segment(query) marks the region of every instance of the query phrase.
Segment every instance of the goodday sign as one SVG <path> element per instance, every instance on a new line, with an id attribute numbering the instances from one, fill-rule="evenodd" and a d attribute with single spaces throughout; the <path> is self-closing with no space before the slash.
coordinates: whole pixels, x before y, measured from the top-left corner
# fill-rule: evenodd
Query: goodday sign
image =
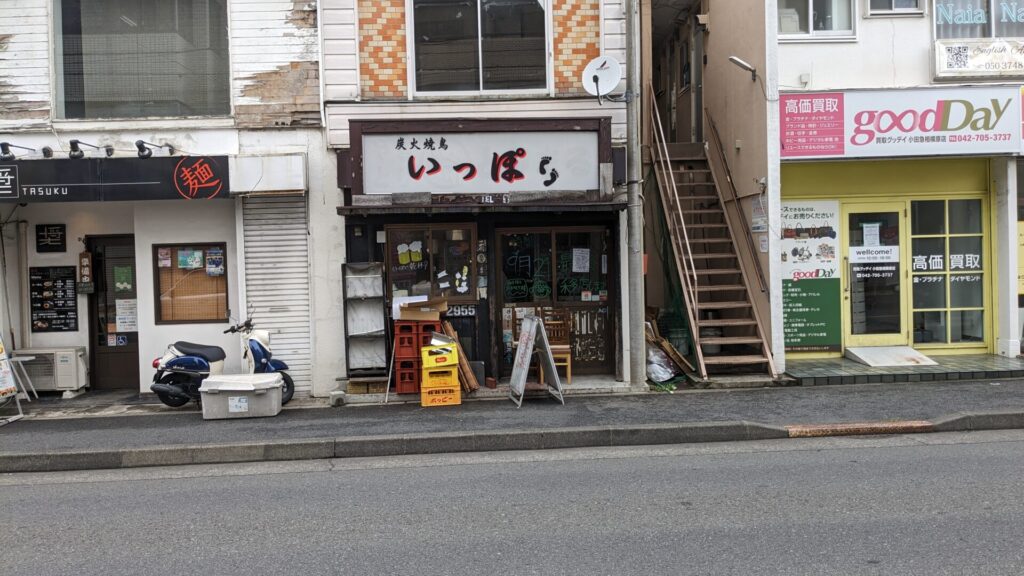
<path id="1" fill-rule="evenodd" d="M 1022 152 L 1022 87 L 994 87 L 801 93 L 788 93 L 780 96 L 780 120 L 781 154 L 782 159 L 845 158 L 908 156 L 1018 154 Z"/>

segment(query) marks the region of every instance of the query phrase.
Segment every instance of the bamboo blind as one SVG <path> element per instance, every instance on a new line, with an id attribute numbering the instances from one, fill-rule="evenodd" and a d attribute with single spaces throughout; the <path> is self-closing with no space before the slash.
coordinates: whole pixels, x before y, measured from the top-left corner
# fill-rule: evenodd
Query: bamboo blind
<path id="1" fill-rule="evenodd" d="M 224 245 L 209 245 L 175 246 L 157 246 L 157 255 L 160 250 L 169 249 L 171 257 L 170 266 L 161 267 L 158 257 L 158 272 L 159 308 L 158 322 L 186 322 L 227 320 L 227 298 L 226 255 L 223 274 L 212 276 L 207 273 L 206 256 L 209 249 L 219 249 L 224 253 Z M 179 252 L 201 251 L 200 267 L 192 269 L 179 267 Z"/>

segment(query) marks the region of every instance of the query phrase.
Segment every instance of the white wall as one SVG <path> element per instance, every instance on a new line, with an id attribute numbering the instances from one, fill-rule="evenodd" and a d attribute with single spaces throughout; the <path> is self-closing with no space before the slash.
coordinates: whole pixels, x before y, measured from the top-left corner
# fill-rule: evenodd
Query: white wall
<path id="1" fill-rule="evenodd" d="M 36 203 L 20 207 L 15 214 L 15 219 L 27 221 L 26 243 L 28 250 L 28 267 L 49 266 L 73 266 L 77 268 L 77 255 L 86 249 L 81 239 L 88 235 L 127 234 L 133 233 L 133 203 L 114 203 L 102 210 L 87 203 Z M 14 325 L 22 348 L 42 348 L 84 346 L 90 348 L 88 325 L 88 295 L 78 295 L 78 332 L 32 333 L 22 334 L 19 325 Z M 65 224 L 67 228 L 67 246 L 65 253 L 36 253 L 35 228 L 36 224 Z M 14 253 L 8 271 L 11 277 L 18 279 L 11 303 L 12 308 L 27 306 L 27 296 L 21 286 L 26 272 L 18 269 L 17 249 L 10 245 L 7 250 Z M 19 315 L 29 313 L 25 308 Z"/>
<path id="2" fill-rule="evenodd" d="M 235 227 L 235 201 L 215 200 L 203 202 L 201 207 L 192 202 L 160 201 L 137 203 L 134 217 L 138 303 L 140 390 L 147 392 L 153 374 L 152 359 L 162 355 L 168 344 L 181 340 L 208 345 L 221 346 L 227 354 L 225 373 L 241 372 L 241 358 L 238 334 L 221 334 L 231 324 L 227 322 L 207 324 L 172 324 L 156 325 L 155 320 L 153 244 L 170 243 L 226 243 L 225 256 L 229 297 L 228 302 L 232 317 L 238 318 L 242 312 L 235 287 L 238 283 L 237 250 Z"/>
<path id="3" fill-rule="evenodd" d="M 251 155 L 272 153 L 283 154 L 301 152 L 306 154 L 307 161 L 310 273 L 312 359 L 312 395 L 325 396 L 337 388 L 337 378 L 345 374 L 345 345 L 341 289 L 341 264 L 345 259 L 344 220 L 336 211 L 342 203 L 341 191 L 337 186 L 337 170 L 336 153 L 328 149 L 321 130 L 284 130 L 240 132 L 240 154 Z"/>
<path id="4" fill-rule="evenodd" d="M 783 91 L 800 90 L 824 90 L 842 88 L 890 88 L 924 86 L 930 85 L 933 65 L 931 60 L 933 37 L 931 10 L 922 16 L 886 17 L 863 17 L 865 0 L 860 0 L 858 10 L 856 41 L 779 41 L 779 89 Z M 801 74 L 809 74 L 809 80 L 806 84 L 800 81 Z"/>

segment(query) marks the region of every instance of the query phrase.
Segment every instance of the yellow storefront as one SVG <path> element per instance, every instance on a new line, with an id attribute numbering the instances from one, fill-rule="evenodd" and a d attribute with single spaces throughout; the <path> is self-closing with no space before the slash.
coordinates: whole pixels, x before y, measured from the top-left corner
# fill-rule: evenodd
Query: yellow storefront
<path id="1" fill-rule="evenodd" d="M 997 280 L 994 204 L 990 157 L 930 159 L 815 161 L 782 164 L 784 314 L 787 358 L 840 356 L 850 346 L 912 346 L 929 355 L 993 353 L 1000 312 L 992 290 Z"/>

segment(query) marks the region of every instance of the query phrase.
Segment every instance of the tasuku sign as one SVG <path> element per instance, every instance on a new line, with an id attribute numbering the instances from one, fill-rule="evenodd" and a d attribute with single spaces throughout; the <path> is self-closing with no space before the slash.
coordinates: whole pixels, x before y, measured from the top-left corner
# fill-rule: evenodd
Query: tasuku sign
<path id="1" fill-rule="evenodd" d="M 971 154 L 1015 154 L 1021 149 L 1021 110 L 1019 89 L 1014 87 L 979 87 L 973 88 L 868 91 L 786 94 L 780 97 L 781 156 L 785 158 L 876 157 Z"/>

